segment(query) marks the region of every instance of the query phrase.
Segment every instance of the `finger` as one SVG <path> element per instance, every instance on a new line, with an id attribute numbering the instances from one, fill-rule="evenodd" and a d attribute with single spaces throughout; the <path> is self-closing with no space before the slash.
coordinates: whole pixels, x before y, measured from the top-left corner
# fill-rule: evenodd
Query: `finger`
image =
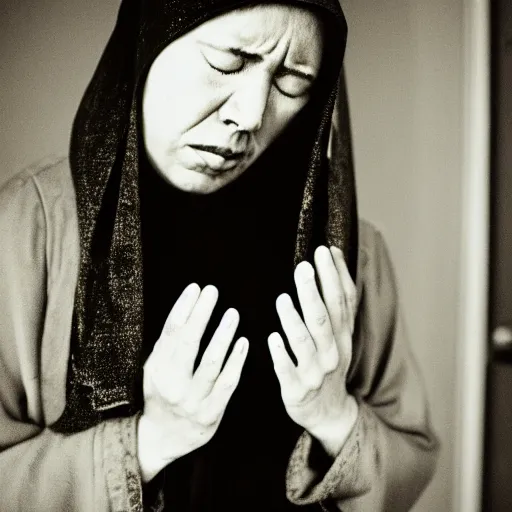
<path id="1" fill-rule="evenodd" d="M 331 245 L 330 250 L 334 262 L 340 276 L 343 288 L 346 293 L 352 306 L 356 299 L 356 287 L 349 272 L 343 252 L 337 247 Z"/>
<path id="2" fill-rule="evenodd" d="M 193 387 L 192 394 L 199 399 L 209 394 L 213 386 L 219 375 L 228 350 L 234 336 L 239 323 L 239 315 L 237 310 L 230 308 L 224 315 L 209 344 L 203 355 L 201 362 L 194 375 L 193 380 Z"/>
<path id="3" fill-rule="evenodd" d="M 348 320 L 351 327 L 351 331 L 353 331 L 354 322 L 357 306 L 357 292 L 356 287 L 351 277 L 342 251 L 338 247 L 331 246 L 330 251 L 333 257 L 334 262 L 339 274 L 345 295 L 347 306 Z"/>
<path id="4" fill-rule="evenodd" d="M 201 292 L 200 288 L 195 282 L 186 287 L 177 300 L 170 312 L 167 318 L 162 331 L 162 336 L 169 336 L 172 331 L 179 327 L 184 326 L 192 312 Z"/>
<path id="5" fill-rule="evenodd" d="M 192 377 L 194 363 L 197 353 L 202 335 L 203 335 L 216 303 L 218 298 L 218 291 L 214 286 L 208 285 L 202 291 L 185 325 L 180 331 L 176 343 L 173 343 L 171 364 L 176 374 L 185 374 L 190 377 Z"/>
<path id="6" fill-rule="evenodd" d="M 337 361 L 339 361 L 343 368 L 343 372 L 346 373 L 350 364 L 352 357 L 353 346 L 352 337 L 352 331 L 347 324 L 343 329 L 340 337 L 340 341 L 338 347 Z"/>
<path id="7" fill-rule="evenodd" d="M 200 288 L 197 284 L 193 283 L 185 288 L 175 303 L 167 317 L 161 332 L 160 337 L 154 345 L 153 352 L 156 357 L 161 357 L 166 353 L 165 357 L 169 359 L 171 355 L 172 348 L 167 341 L 171 334 L 185 325 L 196 303 L 201 292 Z"/>
<path id="8" fill-rule="evenodd" d="M 317 350 L 322 351 L 327 351 L 334 342 L 334 336 L 328 312 L 316 285 L 314 269 L 310 263 L 304 261 L 299 264 L 296 269 L 294 274 L 299 300 L 302 310 L 307 328 L 313 339 Z"/>
<path id="9" fill-rule="evenodd" d="M 321 246 L 315 251 L 314 258 L 316 267 L 319 277 L 322 295 L 329 315 L 334 336 L 338 338 L 341 334 L 343 326 L 343 311 L 346 307 L 345 302 L 345 294 L 343 290 L 340 276 L 336 267 L 330 250 L 326 246 Z"/>
<path id="10" fill-rule="evenodd" d="M 275 332 L 268 337 L 268 344 L 274 367 L 275 372 L 278 378 L 281 388 L 282 394 L 286 394 L 297 381 L 297 371 L 295 366 L 289 356 L 284 345 L 283 339 L 279 334 Z"/>
<path id="11" fill-rule="evenodd" d="M 290 297 L 286 294 L 281 294 L 276 301 L 277 312 L 283 329 L 289 342 L 291 348 L 295 355 L 299 366 L 303 368 L 307 367 L 313 361 L 316 356 L 316 351 L 314 343 L 308 330 L 294 306 Z"/>
<path id="12" fill-rule="evenodd" d="M 240 338 L 236 343 L 234 348 L 227 361 L 223 369 L 215 383 L 210 394 L 206 399 L 208 404 L 206 408 L 213 415 L 222 415 L 228 403 L 240 380 L 242 371 L 248 352 L 249 344 L 247 338 Z"/>
<path id="13" fill-rule="evenodd" d="M 191 313 L 187 322 L 188 331 L 192 337 L 200 338 L 203 334 L 206 328 L 218 299 L 218 292 L 217 288 L 211 285 L 207 285 L 202 291 L 192 312 Z"/>
<path id="14" fill-rule="evenodd" d="M 336 267 L 330 250 L 324 246 L 320 246 L 315 252 L 314 258 L 320 282 L 322 293 L 331 321 L 335 343 L 331 345 L 330 350 L 325 351 L 320 359 L 321 367 L 328 373 L 335 370 L 341 362 L 350 357 L 351 345 L 351 323 L 348 319 L 347 310 L 347 302 L 345 293 L 343 289 L 340 276 Z M 348 347 L 346 342 L 347 336 L 350 344 Z"/>

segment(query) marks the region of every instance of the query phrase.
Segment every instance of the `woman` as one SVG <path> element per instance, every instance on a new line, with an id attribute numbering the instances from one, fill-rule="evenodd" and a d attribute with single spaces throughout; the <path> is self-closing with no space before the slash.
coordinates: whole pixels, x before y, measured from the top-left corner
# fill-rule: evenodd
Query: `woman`
<path id="1" fill-rule="evenodd" d="M 346 23 L 336 0 L 305 0 L 276 4 L 227 1 L 142 0 L 123 3 L 115 29 L 76 115 L 68 159 L 30 170 L 12 180 L 2 191 L 0 233 L 3 246 L 1 267 L 0 498 L 2 510 L 177 510 L 182 511 L 251 510 L 408 510 L 432 475 L 437 446 L 430 427 L 424 391 L 400 325 L 393 274 L 382 238 L 368 223 L 358 223 L 346 132 L 332 136 L 332 157 L 327 159 L 332 111 L 346 38 Z"/>

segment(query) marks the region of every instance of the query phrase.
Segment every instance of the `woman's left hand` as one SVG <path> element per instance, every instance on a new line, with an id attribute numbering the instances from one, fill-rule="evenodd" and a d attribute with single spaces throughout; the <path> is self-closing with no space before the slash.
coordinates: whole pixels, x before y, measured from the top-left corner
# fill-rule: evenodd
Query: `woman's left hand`
<path id="1" fill-rule="evenodd" d="M 301 262 L 296 268 L 294 277 L 304 321 L 296 310 L 290 297 L 286 293 L 278 297 L 276 304 L 281 324 L 297 360 L 296 367 L 287 352 L 282 337 L 277 333 L 272 333 L 268 340 L 275 370 L 280 383 L 283 402 L 290 417 L 321 442 L 327 453 L 334 457 L 339 453 L 357 418 L 358 408 L 355 399 L 346 391 L 346 377 L 352 355 L 352 341 L 356 304 L 356 290 L 345 263 L 342 251 L 336 248 L 321 246 L 315 252 L 314 260 L 320 283 L 322 296 L 317 288 L 314 267 L 307 262 Z"/>

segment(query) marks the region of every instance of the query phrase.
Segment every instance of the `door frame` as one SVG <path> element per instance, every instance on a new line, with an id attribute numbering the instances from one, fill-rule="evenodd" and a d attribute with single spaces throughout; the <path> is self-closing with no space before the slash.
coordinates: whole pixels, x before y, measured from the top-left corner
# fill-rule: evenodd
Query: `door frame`
<path id="1" fill-rule="evenodd" d="M 463 107 L 462 130 L 463 141 L 462 170 L 462 210 L 459 333 L 457 342 L 456 385 L 455 459 L 454 502 L 453 510 L 457 512 L 477 512 L 481 511 L 484 436 L 488 329 L 489 230 L 490 226 L 489 202 L 490 176 L 490 11 L 489 0 L 464 0 L 463 81 Z"/>

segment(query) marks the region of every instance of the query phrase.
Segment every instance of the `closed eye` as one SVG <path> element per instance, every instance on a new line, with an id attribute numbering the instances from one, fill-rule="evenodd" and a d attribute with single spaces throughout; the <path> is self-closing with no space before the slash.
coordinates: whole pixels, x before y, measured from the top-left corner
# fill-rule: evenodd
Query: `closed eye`
<path id="1" fill-rule="evenodd" d="M 220 73 L 225 75 L 238 73 L 242 70 L 247 62 L 256 61 L 261 61 L 261 56 L 249 53 L 236 48 L 222 49 L 206 44 L 201 44 L 201 52 L 206 62 L 211 68 Z M 299 70 L 286 67 L 282 67 L 280 71 L 275 75 L 274 80 L 275 86 L 281 94 L 290 98 L 297 98 L 308 94 L 315 79 L 313 75 Z"/>
<path id="2" fill-rule="evenodd" d="M 223 74 L 232 74 L 241 71 L 244 65 L 245 61 L 243 57 L 228 50 L 219 49 L 208 45 L 204 45 L 201 50 L 202 55 L 209 66 L 215 70 Z"/>
<path id="3" fill-rule="evenodd" d="M 276 88 L 284 95 L 288 97 L 295 98 L 303 96 L 310 92 L 314 78 L 306 74 L 292 70 L 285 69 L 275 77 Z"/>

